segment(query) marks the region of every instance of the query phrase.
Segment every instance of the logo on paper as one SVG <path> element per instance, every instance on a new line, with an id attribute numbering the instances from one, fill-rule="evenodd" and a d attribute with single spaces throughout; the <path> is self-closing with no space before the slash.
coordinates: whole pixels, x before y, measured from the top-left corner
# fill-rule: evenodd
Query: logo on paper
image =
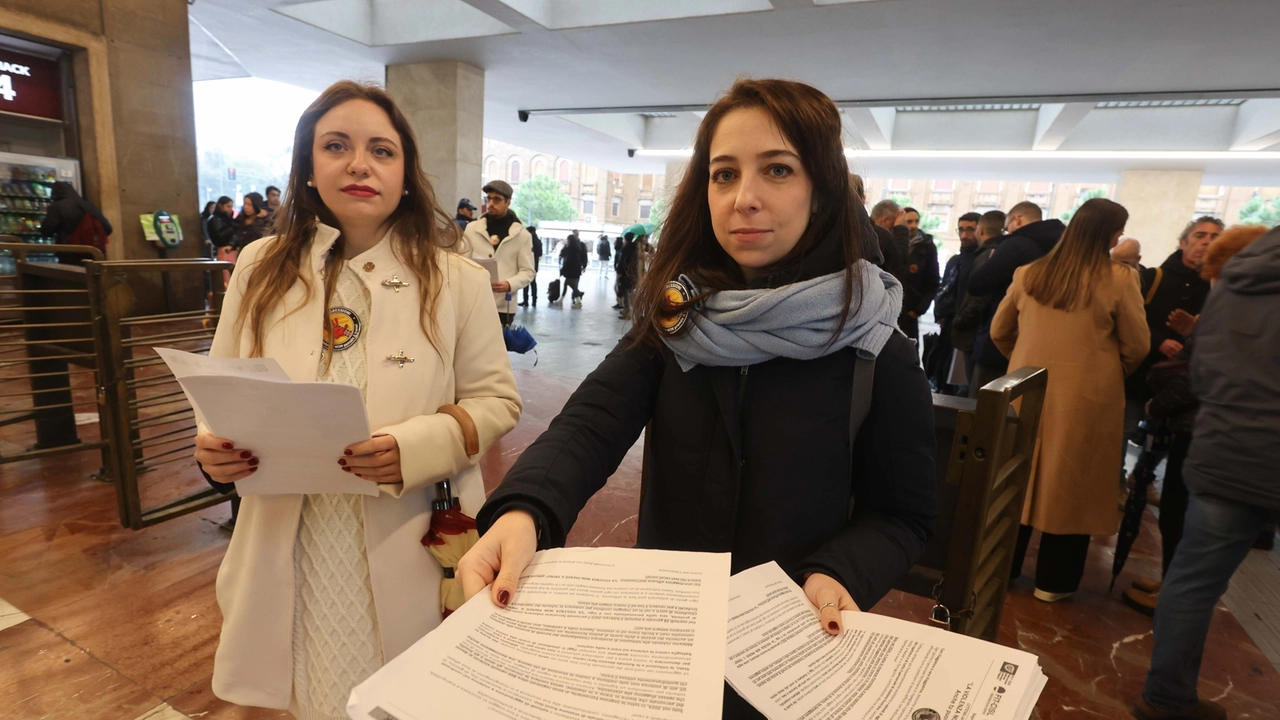
<path id="1" fill-rule="evenodd" d="M 1012 684 L 1015 675 L 1019 666 L 1012 663 L 1004 662 L 998 674 L 998 678 L 1000 682 L 1006 685 Z"/>
<path id="2" fill-rule="evenodd" d="M 911 716 L 911 720 L 941 720 L 941 714 L 936 710 L 928 708 L 922 708 L 914 711 Z"/>

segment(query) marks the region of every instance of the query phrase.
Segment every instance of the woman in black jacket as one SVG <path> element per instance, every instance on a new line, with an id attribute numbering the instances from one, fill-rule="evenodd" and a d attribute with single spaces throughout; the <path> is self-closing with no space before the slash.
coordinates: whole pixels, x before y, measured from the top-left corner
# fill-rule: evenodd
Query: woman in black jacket
<path id="1" fill-rule="evenodd" d="M 691 165 L 673 200 L 653 266 L 638 288 L 635 327 L 578 389 L 545 433 L 522 455 L 477 517 L 484 535 L 457 567 L 468 598 L 492 583 L 493 600 L 505 607 L 535 550 L 562 545 L 580 510 L 612 473 L 648 424 L 648 482 L 640 505 L 638 547 L 732 553 L 733 572 L 774 560 L 802 586 L 829 634 L 840 634 L 840 610 L 869 610 L 922 554 L 936 515 L 933 419 L 929 387 L 911 344 L 895 329 L 902 295 L 897 281 L 859 257 L 866 212 L 853 199 L 842 145 L 840 114 L 830 99 L 807 84 L 775 80 L 740 80 L 707 114 L 698 133 Z M 869 412 L 850 447 L 851 407 L 856 358 L 875 358 Z M 725 718 L 761 717 L 733 692 L 726 692 Z"/>

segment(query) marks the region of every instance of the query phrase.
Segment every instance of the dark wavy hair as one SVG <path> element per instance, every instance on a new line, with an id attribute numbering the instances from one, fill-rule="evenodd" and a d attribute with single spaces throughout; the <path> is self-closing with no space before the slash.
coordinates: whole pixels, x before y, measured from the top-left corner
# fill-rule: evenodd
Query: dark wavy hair
<path id="1" fill-rule="evenodd" d="M 638 287 L 635 308 L 636 341 L 656 345 L 661 339 L 660 320 L 687 308 L 716 291 L 748 288 L 749 284 L 737 263 L 725 252 L 714 235 L 708 200 L 710 176 L 710 145 L 720 121 L 732 111 L 757 108 L 766 112 L 796 152 L 812 183 L 814 215 L 791 253 L 760 271 L 794 281 L 800 276 L 802 258 L 830 233 L 838 231 L 846 268 L 860 260 L 861 202 L 855 198 L 842 139 L 843 128 L 838 108 L 830 98 L 809 84 L 777 79 L 746 79 L 737 81 L 708 111 L 697 132 L 689 165 L 672 198 L 660 235 L 661 239 L 652 266 Z M 682 274 L 689 277 L 701 294 L 684 305 L 673 305 L 665 298 L 665 285 Z M 861 299 L 860 275 L 846 271 L 841 328 L 854 311 L 855 298 Z"/>
<path id="2" fill-rule="evenodd" d="M 302 281 L 309 297 L 314 290 L 306 273 L 300 272 L 319 222 L 340 228 L 338 221 L 315 189 L 306 185 L 312 174 L 314 131 L 319 120 L 333 108 L 353 100 L 366 100 L 384 110 L 400 137 L 405 167 L 404 187 L 406 192 L 386 222 L 393 234 L 391 248 L 413 275 L 421 292 L 420 325 L 432 345 L 439 327 L 431 310 L 442 286 L 441 273 L 442 251 L 456 247 L 459 231 L 451 216 L 442 210 L 420 164 L 419 149 L 411 126 L 387 93 L 378 85 L 341 81 L 328 87 L 301 115 L 295 131 L 292 165 L 286 192 L 276 215 L 277 237 L 253 267 L 253 277 L 245 289 L 238 325 L 247 322 L 252 340 L 250 355 L 258 356 L 263 350 L 266 317 L 296 282 Z M 326 261 L 323 288 L 325 307 L 329 307 L 343 261 L 341 236 Z M 331 351 L 327 350 L 321 366 L 327 366 Z M 317 327 L 317 343 L 322 330 Z"/>

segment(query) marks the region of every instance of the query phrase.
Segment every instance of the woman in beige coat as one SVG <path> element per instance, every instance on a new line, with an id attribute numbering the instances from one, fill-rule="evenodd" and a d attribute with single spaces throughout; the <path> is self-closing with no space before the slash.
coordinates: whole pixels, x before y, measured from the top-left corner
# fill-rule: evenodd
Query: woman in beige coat
<path id="1" fill-rule="evenodd" d="M 1019 572 L 1033 528 L 1043 531 L 1037 562 L 1035 597 L 1050 602 L 1065 599 L 1077 590 L 1085 568 L 1090 536 L 1115 534 L 1119 520 L 1115 489 L 1123 440 L 1124 378 L 1140 364 L 1148 350 L 1150 339 L 1135 270 L 1110 260 L 1109 250 L 1117 243 L 1129 216 L 1126 209 L 1110 200 L 1094 199 L 1082 204 L 1058 244 L 1046 257 L 1018 270 L 991 324 L 991 340 L 1010 360 L 1010 368 L 1035 366 L 1047 368 L 1049 378 L 1014 566 L 1015 577 Z"/>
<path id="2" fill-rule="evenodd" d="M 378 487 L 378 495 L 332 494 L 250 495 L 244 499 L 236 530 L 217 578 L 217 597 L 224 619 L 212 686 L 218 697 L 240 704 L 292 710 L 299 720 L 346 719 L 345 706 L 351 689 L 439 624 L 441 567 L 420 542 L 428 528 L 437 481 L 450 479 L 464 511 L 474 516 L 485 498 L 476 462 L 483 450 L 515 426 L 521 409 L 492 298 L 487 271 L 448 250 L 457 240 L 456 226 L 438 207 L 420 166 L 410 126 L 382 89 L 345 82 L 329 87 L 304 113 L 298 124 L 289 190 L 279 217 L 279 235 L 253 244 L 242 253 L 226 295 L 211 355 L 274 358 L 293 380 L 349 383 L 362 389 L 373 438 L 332 452 L 334 464 Z M 230 484 L 249 477 L 272 460 L 254 456 L 253 438 L 198 436 L 196 457 L 212 480 Z"/>

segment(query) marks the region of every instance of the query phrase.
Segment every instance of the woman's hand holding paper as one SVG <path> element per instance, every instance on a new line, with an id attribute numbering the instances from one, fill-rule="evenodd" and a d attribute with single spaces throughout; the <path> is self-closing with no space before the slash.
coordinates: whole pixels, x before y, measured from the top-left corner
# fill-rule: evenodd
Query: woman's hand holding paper
<path id="1" fill-rule="evenodd" d="M 860 611 L 849 593 L 840 582 L 825 574 L 812 573 L 804 581 L 803 590 L 809 601 L 820 610 L 820 621 L 827 632 L 832 635 L 839 635 L 843 629 L 840 612 L 848 610 L 856 612 Z"/>
<path id="2" fill-rule="evenodd" d="M 537 528 L 533 516 L 522 510 L 511 510 L 501 516 L 457 564 L 457 575 L 467 600 L 491 585 L 492 601 L 500 607 L 507 607 L 515 593 L 521 575 L 531 561 L 537 549 Z"/>
<path id="3" fill-rule="evenodd" d="M 381 484 L 391 484 L 403 482 L 400 454 L 397 439 L 390 435 L 377 435 L 371 439 L 348 446 L 344 451 L 344 456 L 338 460 L 338 464 L 346 471 L 354 474 L 358 477 Z"/>
<path id="4" fill-rule="evenodd" d="M 204 471 L 217 483 L 233 483 L 251 476 L 258 469 L 259 459 L 249 450 L 236 448 L 233 441 L 216 437 L 209 433 L 200 433 L 196 439 L 196 450 L 194 455 Z"/>

